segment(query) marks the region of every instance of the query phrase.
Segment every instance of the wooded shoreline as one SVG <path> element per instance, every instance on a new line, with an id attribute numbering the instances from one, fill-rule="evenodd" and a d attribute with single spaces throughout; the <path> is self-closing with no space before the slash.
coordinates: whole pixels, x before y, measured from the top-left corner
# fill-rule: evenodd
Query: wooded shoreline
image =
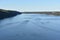
<path id="1" fill-rule="evenodd" d="M 51 12 L 47 11 L 42 11 L 38 12 L 20 12 L 23 14 L 43 14 L 54 15 L 60 16 L 60 11 L 49 11 Z M 0 12 L 9 13 L 10 11 L 14 11 L 15 10 L 10 10 L 0 9 Z M 18 12 L 20 11 L 16 11 L 14 12 Z"/>

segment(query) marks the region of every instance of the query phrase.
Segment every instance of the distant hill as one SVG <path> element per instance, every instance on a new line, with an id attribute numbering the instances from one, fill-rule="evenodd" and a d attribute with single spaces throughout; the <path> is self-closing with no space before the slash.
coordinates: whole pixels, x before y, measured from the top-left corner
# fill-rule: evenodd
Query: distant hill
<path id="1" fill-rule="evenodd" d="M 21 12 L 9 10 L 0 9 L 0 19 L 3 19 L 16 16 L 16 15 L 21 14 Z"/>
<path id="2" fill-rule="evenodd" d="M 60 12 L 58 11 L 54 11 L 56 12 L 24 12 L 22 13 L 28 14 L 32 13 L 33 14 L 44 14 L 53 15 L 60 16 Z"/>

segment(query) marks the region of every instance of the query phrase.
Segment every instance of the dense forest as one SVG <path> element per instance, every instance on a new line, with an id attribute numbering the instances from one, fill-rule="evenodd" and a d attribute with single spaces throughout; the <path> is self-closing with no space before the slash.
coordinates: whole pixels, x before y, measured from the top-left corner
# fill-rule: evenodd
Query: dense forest
<path id="1" fill-rule="evenodd" d="M 15 15 L 21 14 L 21 13 L 17 11 L 9 10 L 0 9 L 0 19 L 8 18 L 10 17 L 17 16 Z"/>

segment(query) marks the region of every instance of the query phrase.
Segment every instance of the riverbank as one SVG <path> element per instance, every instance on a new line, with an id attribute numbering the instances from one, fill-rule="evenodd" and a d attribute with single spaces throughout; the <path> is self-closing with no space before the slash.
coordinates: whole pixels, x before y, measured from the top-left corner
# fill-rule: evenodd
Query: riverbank
<path id="1" fill-rule="evenodd" d="M 60 12 L 58 11 L 54 12 L 23 12 L 21 13 L 28 14 L 44 14 L 53 15 L 60 16 Z"/>

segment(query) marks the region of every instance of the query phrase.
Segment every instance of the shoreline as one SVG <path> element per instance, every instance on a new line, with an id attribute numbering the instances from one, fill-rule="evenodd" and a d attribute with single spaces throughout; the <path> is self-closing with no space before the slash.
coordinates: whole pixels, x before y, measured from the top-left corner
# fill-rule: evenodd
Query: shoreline
<path id="1" fill-rule="evenodd" d="M 53 15 L 60 16 L 60 12 L 23 12 L 21 13 L 28 14 L 44 14 Z"/>

